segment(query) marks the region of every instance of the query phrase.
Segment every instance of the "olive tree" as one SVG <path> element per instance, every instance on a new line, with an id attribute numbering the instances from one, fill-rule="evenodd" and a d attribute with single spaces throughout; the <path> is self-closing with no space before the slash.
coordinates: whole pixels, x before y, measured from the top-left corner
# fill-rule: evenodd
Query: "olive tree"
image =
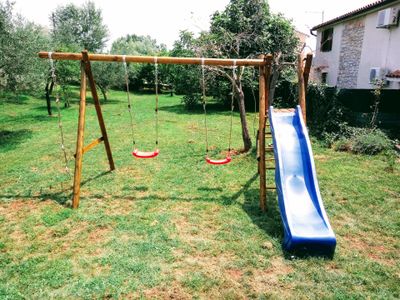
<path id="1" fill-rule="evenodd" d="M 89 1 L 81 6 L 77 6 L 73 4 L 68 4 L 64 6 L 60 6 L 50 15 L 51 27 L 52 46 L 54 51 L 73 52 L 79 52 L 85 49 L 91 52 L 101 52 L 104 48 L 106 44 L 108 36 L 108 31 L 107 27 L 103 22 L 101 10 L 96 8 L 94 2 Z M 61 92 L 67 106 L 69 106 L 70 85 L 78 82 L 80 69 L 78 62 L 72 61 L 59 61 L 56 63 L 57 69 L 57 79 L 62 88 Z M 114 75 L 105 70 L 105 66 L 98 64 L 92 69 L 96 77 L 99 77 L 99 86 L 106 99 L 107 84 L 103 84 L 109 80 L 106 78 L 108 74 Z M 52 79 L 49 75 L 46 86 L 46 95 L 49 113 L 51 112 L 50 102 L 49 100 L 54 84 Z"/>
<path id="2" fill-rule="evenodd" d="M 49 39 L 44 29 L 37 25 L 26 20 L 22 17 L 13 13 L 13 4 L 7 1 L 0 4 L 0 85 L 4 90 L 16 93 L 23 92 L 37 92 L 39 87 L 45 81 L 46 67 L 45 63 L 37 58 L 37 52 L 46 47 L 49 43 Z"/>
<path id="3" fill-rule="evenodd" d="M 191 41 L 192 51 L 198 56 L 203 56 L 227 58 L 235 59 L 240 58 L 253 58 L 265 53 L 274 53 L 276 57 L 287 59 L 292 57 L 298 44 L 293 25 L 281 15 L 275 15 L 271 13 L 267 2 L 263 0 L 231 0 L 223 11 L 214 13 L 211 18 L 211 23 L 210 30 L 202 33 L 198 39 Z M 251 149 L 252 144 L 248 129 L 246 117 L 245 106 L 244 84 L 251 84 L 251 78 L 247 80 L 243 80 L 245 76 L 249 76 L 249 72 L 246 72 L 242 67 L 234 76 L 233 71 L 219 68 L 209 68 L 220 78 L 225 78 L 234 88 L 234 94 L 239 109 L 242 127 L 242 135 L 244 146 L 244 150 L 247 151 Z M 227 90 L 227 84 L 214 85 L 214 89 L 222 89 Z M 223 94 L 214 90 L 213 94 Z"/>

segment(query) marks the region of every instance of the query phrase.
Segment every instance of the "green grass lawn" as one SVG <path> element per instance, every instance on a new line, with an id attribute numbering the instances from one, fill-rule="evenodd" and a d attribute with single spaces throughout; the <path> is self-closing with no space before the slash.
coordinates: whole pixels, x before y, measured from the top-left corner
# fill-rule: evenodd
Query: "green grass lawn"
<path id="1" fill-rule="evenodd" d="M 202 110 L 187 112 L 180 103 L 180 97 L 160 96 L 160 156 L 155 160 L 137 160 L 132 157 L 129 117 L 124 92 L 112 92 L 103 110 L 117 169 L 110 174 L 103 143 L 84 155 L 81 204 L 79 210 L 71 210 L 64 205 L 71 197 L 72 180 L 64 172 L 57 119 L 46 115 L 45 100 L 22 96 L 18 101 L 4 97 L 0 101 L 0 299 L 15 299 L 172 298 L 176 299 L 213 298 L 241 299 L 245 298 L 312 299 L 332 298 L 345 299 L 395 299 L 400 297 L 400 169 L 397 161 L 394 172 L 388 172 L 384 156 L 369 157 L 336 152 L 322 147 L 315 140 L 313 145 L 319 182 L 326 209 L 338 241 L 335 257 L 332 261 L 320 258 L 286 259 L 281 247 L 283 232 L 275 193 L 268 193 L 268 213 L 262 214 L 258 207 L 258 186 L 257 165 L 254 153 L 236 156 L 230 165 L 216 167 L 204 163 L 204 135 Z M 154 148 L 154 124 L 153 95 L 135 95 L 133 99 L 136 123 L 135 134 L 139 149 L 150 150 Z M 210 105 L 208 115 L 210 143 L 216 154 L 227 149 L 230 113 L 215 105 Z M 70 109 L 63 109 L 63 122 L 66 134 L 66 145 L 70 158 L 74 152 L 78 112 L 75 101 Z M 94 108 L 89 99 L 86 127 L 86 144 L 100 135 Z M 239 117 L 236 113 L 234 120 L 233 147 L 240 150 L 241 142 Z M 268 173 L 270 185 L 273 181 L 273 173 Z M 249 113 L 249 124 L 253 123 L 253 115 Z"/>

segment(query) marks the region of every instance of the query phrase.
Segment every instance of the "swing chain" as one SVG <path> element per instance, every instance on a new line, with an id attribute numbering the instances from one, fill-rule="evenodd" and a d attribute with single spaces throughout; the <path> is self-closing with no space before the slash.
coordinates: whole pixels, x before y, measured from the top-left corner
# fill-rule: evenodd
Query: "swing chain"
<path id="1" fill-rule="evenodd" d="M 206 96 L 205 77 L 205 61 L 204 57 L 202 58 L 201 59 L 201 64 L 202 78 L 201 82 L 202 92 L 202 102 L 204 113 L 205 134 L 206 146 L 206 150 L 207 156 L 209 151 L 208 134 L 207 117 L 206 104 Z"/>
<path id="2" fill-rule="evenodd" d="M 156 136 L 156 140 L 155 142 L 158 147 L 159 142 L 159 138 L 158 121 L 158 107 L 159 103 L 158 88 L 158 57 L 156 56 L 154 57 L 155 71 L 155 112 L 155 118 Z"/>
<path id="3" fill-rule="evenodd" d="M 60 101 L 60 97 L 59 92 L 57 88 L 57 79 L 55 67 L 54 62 L 52 58 L 52 53 L 54 52 L 49 52 L 48 54 L 50 65 L 50 75 L 52 79 L 53 83 L 53 88 L 56 92 L 55 100 L 56 104 L 58 119 L 58 126 L 60 130 L 61 147 L 63 154 L 66 174 L 71 178 L 70 169 L 69 171 L 68 164 L 68 158 L 65 146 L 65 138 L 62 121 L 61 114 Z"/>
<path id="4" fill-rule="evenodd" d="M 237 75 L 236 70 L 237 72 L 237 63 L 236 59 L 234 59 L 233 64 L 232 74 L 233 78 L 232 88 L 231 101 L 231 107 L 230 126 L 229 136 L 228 151 L 228 156 L 230 156 L 231 152 L 232 131 L 233 123 L 234 102 L 235 94 L 235 88 Z"/>
<path id="5" fill-rule="evenodd" d="M 130 97 L 129 84 L 129 77 L 127 65 L 126 60 L 126 55 L 123 55 L 122 57 L 125 74 L 125 79 L 126 89 L 128 104 L 128 110 L 130 117 L 130 121 L 132 144 L 132 151 L 134 150 L 135 146 L 134 124 L 133 117 L 132 109 L 132 105 Z"/>
<path id="6" fill-rule="evenodd" d="M 257 69 L 253 68 L 252 79 L 251 78 L 249 84 L 250 86 L 252 95 L 254 106 L 254 110 L 253 127 L 253 134 L 256 140 L 257 139 L 258 139 L 256 127 L 256 123 L 258 122 L 257 105 L 257 102 L 253 85 L 253 83 L 256 79 L 256 70 Z"/>

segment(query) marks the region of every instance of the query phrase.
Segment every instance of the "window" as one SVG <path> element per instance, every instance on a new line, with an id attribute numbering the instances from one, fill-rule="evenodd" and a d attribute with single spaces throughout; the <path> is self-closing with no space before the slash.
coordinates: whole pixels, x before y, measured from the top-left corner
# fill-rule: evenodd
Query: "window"
<path id="1" fill-rule="evenodd" d="M 323 72 L 322 74 L 321 72 L 321 82 L 322 84 L 326 84 L 327 82 L 327 78 L 328 74 L 327 72 Z"/>
<path id="2" fill-rule="evenodd" d="M 325 29 L 322 33 L 321 45 L 320 47 L 322 52 L 328 52 L 332 50 L 333 32 L 333 28 L 328 28 L 330 29 Z"/>

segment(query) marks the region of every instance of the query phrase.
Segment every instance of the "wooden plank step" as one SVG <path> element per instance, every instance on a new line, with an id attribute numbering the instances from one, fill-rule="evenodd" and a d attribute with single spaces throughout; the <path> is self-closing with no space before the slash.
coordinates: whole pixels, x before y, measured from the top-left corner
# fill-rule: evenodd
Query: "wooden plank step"
<path id="1" fill-rule="evenodd" d="M 296 110 L 293 108 L 290 108 L 286 109 L 274 109 L 274 112 L 279 113 L 286 113 L 293 112 Z"/>
<path id="2" fill-rule="evenodd" d="M 274 186 L 267 186 L 266 189 L 269 190 L 276 190 L 276 187 Z"/>

